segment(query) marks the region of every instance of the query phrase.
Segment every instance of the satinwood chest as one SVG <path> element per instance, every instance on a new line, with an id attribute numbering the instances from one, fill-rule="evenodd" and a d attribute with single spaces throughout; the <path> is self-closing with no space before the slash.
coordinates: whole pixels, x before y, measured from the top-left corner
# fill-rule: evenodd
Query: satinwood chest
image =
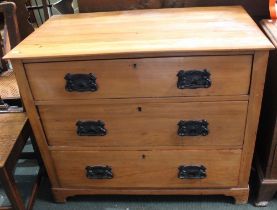
<path id="1" fill-rule="evenodd" d="M 242 7 L 233 7 L 219 7 L 167 9 L 110 12 L 54 16 L 9 53 L 5 58 L 10 59 L 14 68 L 26 109 L 36 136 L 52 186 L 52 191 L 57 202 L 64 202 L 66 197 L 82 194 L 164 194 L 168 195 L 181 194 L 221 194 L 235 197 L 237 203 L 246 203 L 248 196 L 248 182 L 259 116 L 269 49 L 273 47 Z"/>

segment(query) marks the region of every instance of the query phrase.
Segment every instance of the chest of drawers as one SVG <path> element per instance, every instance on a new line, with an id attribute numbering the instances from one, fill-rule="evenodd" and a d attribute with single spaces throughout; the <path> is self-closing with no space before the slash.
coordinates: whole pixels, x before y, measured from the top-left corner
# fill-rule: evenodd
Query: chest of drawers
<path id="1" fill-rule="evenodd" d="M 58 16 L 53 17 L 8 54 L 6 58 L 12 61 L 25 105 L 41 151 L 52 186 L 52 191 L 57 202 L 64 202 L 67 197 L 82 194 L 207 194 L 221 194 L 234 197 L 237 203 L 246 203 L 248 198 L 248 182 L 260 110 L 268 52 L 273 47 L 242 7 L 211 7 L 112 12 Z"/>

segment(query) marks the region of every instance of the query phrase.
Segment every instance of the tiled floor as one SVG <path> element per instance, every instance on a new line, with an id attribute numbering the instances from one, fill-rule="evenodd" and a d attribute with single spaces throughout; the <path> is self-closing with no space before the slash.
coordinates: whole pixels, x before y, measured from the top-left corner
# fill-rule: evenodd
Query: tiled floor
<path id="1" fill-rule="evenodd" d="M 21 193 L 22 193 L 24 201 L 25 199 L 26 201 L 29 194 L 30 196 L 32 185 L 36 177 L 36 175 L 38 172 L 39 168 L 37 165 L 36 161 L 28 160 L 20 160 L 17 165 L 17 167 L 15 173 L 15 179 L 17 183 Z M 9 202 L 0 182 L 0 206 L 5 206 L 9 205 Z"/>
<path id="2" fill-rule="evenodd" d="M 41 187 L 40 193 L 34 209 L 35 210 L 49 209 L 54 210 L 197 210 L 203 210 L 201 209 L 210 210 L 255 210 L 259 209 L 251 204 L 241 205 L 234 205 L 232 198 L 221 196 L 151 196 L 82 196 L 70 198 L 67 203 L 63 204 L 55 204 L 52 199 L 48 183 L 44 182 Z M 277 210 L 277 196 L 266 208 L 262 208 L 262 210 Z"/>

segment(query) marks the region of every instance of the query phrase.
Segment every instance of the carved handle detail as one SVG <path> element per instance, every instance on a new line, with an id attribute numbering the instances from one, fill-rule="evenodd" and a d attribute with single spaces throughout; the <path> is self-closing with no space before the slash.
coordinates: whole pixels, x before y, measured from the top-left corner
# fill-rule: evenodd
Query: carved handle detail
<path id="1" fill-rule="evenodd" d="M 111 179 L 113 178 L 113 174 L 112 169 L 110 166 L 87 166 L 86 169 L 86 175 L 88 179 Z"/>
<path id="2" fill-rule="evenodd" d="M 210 75 L 212 75 L 206 70 L 201 71 L 197 70 L 192 70 L 188 71 L 180 70 L 177 75 L 178 79 L 177 84 L 177 88 L 180 89 L 190 89 L 205 88 L 209 88 L 211 85 Z"/>
<path id="3" fill-rule="evenodd" d="M 209 134 L 208 126 L 208 122 L 206 120 L 196 121 L 186 121 L 182 120 L 178 122 L 179 129 L 178 127 L 178 132 L 177 132 L 179 136 L 205 136 Z"/>
<path id="4" fill-rule="evenodd" d="M 89 73 L 90 74 L 69 74 L 68 72 L 64 78 L 66 81 L 65 89 L 69 92 L 74 92 L 72 91 L 79 92 L 84 92 L 88 91 L 93 92 L 97 91 L 98 87 L 96 82 L 96 78 L 93 74 Z"/>
<path id="5" fill-rule="evenodd" d="M 105 136 L 107 133 L 107 131 L 105 127 L 105 123 L 99 120 L 97 121 L 79 121 L 76 123 L 77 129 L 77 134 L 80 136 Z"/>
<path id="6" fill-rule="evenodd" d="M 183 165 L 178 168 L 179 169 L 178 178 L 181 179 L 202 179 L 207 177 L 206 170 L 206 169 L 203 165 L 197 166 L 193 165 L 187 166 Z"/>

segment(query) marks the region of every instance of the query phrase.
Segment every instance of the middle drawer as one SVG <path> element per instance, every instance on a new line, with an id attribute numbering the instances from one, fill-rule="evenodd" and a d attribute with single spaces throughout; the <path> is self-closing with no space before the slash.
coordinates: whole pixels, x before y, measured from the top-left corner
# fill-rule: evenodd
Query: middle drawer
<path id="1" fill-rule="evenodd" d="M 39 106 L 39 110 L 41 118 L 49 144 L 55 146 L 172 146 L 195 145 L 230 145 L 237 146 L 242 145 L 243 141 L 247 107 L 247 101 L 235 101 L 233 102 L 199 102 L 181 103 L 173 102 L 147 103 L 139 104 L 134 102 L 122 104 L 81 105 L 76 106 L 70 105 L 59 105 Z"/>

